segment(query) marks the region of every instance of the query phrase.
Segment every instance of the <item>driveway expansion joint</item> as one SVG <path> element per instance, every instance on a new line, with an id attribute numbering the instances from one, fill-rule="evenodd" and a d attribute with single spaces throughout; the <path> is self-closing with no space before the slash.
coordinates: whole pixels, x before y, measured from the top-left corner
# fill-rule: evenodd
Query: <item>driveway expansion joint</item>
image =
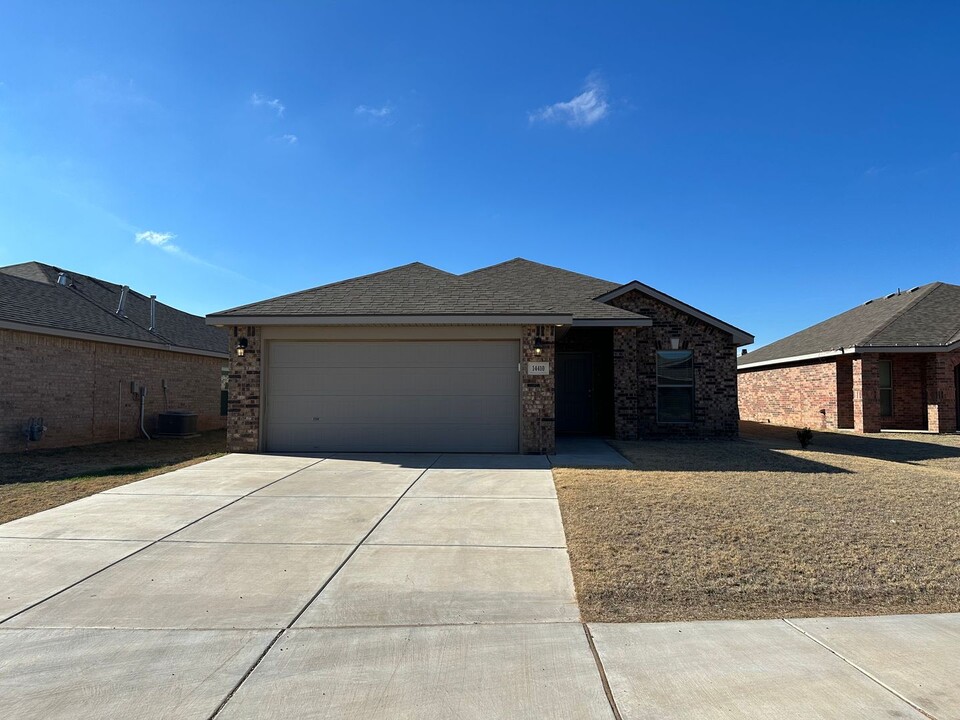
<path id="1" fill-rule="evenodd" d="M 817 644 L 860 673 L 893 695 L 930 720 L 939 720 L 938 718 L 907 698 L 899 692 L 859 665 L 843 655 L 818 638 L 803 629 L 786 618 L 783 618 L 783 622 L 804 636 Z"/>
<path id="2" fill-rule="evenodd" d="M 126 560 L 158 544 L 177 533 L 232 505 L 256 491 L 287 478 L 306 468 L 300 468 L 251 492 L 236 498 L 228 503 L 214 510 L 161 537 L 151 541 L 134 541 L 148 543 L 140 548 L 107 565 L 48 596 L 0 620 L 0 625 L 9 621 L 90 579 Z M 307 468 L 314 467 L 327 458 L 322 458 L 307 466 Z"/>
<path id="3" fill-rule="evenodd" d="M 215 720 L 284 634 L 291 629 L 306 611 L 328 586 L 364 543 L 417 482 L 439 459 L 442 455 L 437 455 L 429 465 L 421 471 L 403 492 L 395 500 L 333 571 L 324 581 L 319 588 L 288 623 L 278 631 L 263 651 L 210 716 L 208 720 Z"/>

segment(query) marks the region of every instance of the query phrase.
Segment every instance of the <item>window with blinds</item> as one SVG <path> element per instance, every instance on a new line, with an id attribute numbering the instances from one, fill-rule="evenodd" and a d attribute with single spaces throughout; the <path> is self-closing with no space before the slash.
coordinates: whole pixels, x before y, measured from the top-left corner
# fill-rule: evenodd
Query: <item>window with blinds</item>
<path id="1" fill-rule="evenodd" d="M 686 350 L 657 351 L 657 419 L 659 423 L 688 423 L 693 422 L 694 384 L 692 351 Z"/>

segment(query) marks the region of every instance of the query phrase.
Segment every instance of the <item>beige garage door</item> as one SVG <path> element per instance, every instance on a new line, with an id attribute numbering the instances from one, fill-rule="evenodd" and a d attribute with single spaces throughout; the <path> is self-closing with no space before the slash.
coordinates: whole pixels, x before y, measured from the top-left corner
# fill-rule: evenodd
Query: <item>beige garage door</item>
<path id="1" fill-rule="evenodd" d="M 266 449 L 270 451 L 392 451 L 517 452 L 519 432 L 519 346 L 515 341 L 342 342 L 270 342 L 265 392 L 267 401 L 265 419 Z"/>

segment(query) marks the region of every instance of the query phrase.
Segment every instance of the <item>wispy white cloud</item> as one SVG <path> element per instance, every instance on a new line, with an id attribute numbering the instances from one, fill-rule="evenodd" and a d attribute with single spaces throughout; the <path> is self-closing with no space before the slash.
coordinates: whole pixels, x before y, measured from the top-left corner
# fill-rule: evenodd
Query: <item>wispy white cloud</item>
<path id="1" fill-rule="evenodd" d="M 281 136 L 280 139 L 282 142 L 286 142 L 287 144 L 292 145 L 298 143 L 299 138 L 294 134 L 287 133 Z"/>
<path id="2" fill-rule="evenodd" d="M 531 124 L 539 122 L 554 123 L 563 123 L 570 127 L 584 128 L 592 126 L 608 115 L 610 111 L 610 106 L 607 100 L 605 83 L 595 74 L 588 77 L 582 92 L 568 101 L 558 102 L 528 113 L 528 119 Z"/>
<path id="3" fill-rule="evenodd" d="M 393 114 L 395 109 L 392 104 L 388 103 L 381 106 L 371 106 L 361 104 L 354 109 L 355 116 L 366 118 L 369 122 L 387 125 L 393 124 L 394 120 Z"/>
<path id="4" fill-rule="evenodd" d="M 284 117 L 286 107 L 278 98 L 269 98 L 255 91 L 252 95 L 250 100 L 251 104 L 257 107 L 267 107 L 276 113 L 277 117 Z"/>
<path id="5" fill-rule="evenodd" d="M 170 241 L 177 237 L 175 234 L 167 232 L 143 231 L 135 233 L 135 240 L 137 244 L 145 243 L 162 249 L 168 252 L 175 254 L 182 252 L 181 248 Z"/>
<path id="6" fill-rule="evenodd" d="M 360 115 L 366 115 L 379 118 L 387 117 L 393 113 L 393 107 L 388 104 L 380 107 L 376 107 L 364 105 L 360 105 L 355 108 L 355 114 Z"/>
<path id="7" fill-rule="evenodd" d="M 244 277 L 234 271 L 199 258 L 186 251 L 179 245 L 172 242 L 178 236 L 169 232 L 158 232 L 157 231 L 136 231 L 134 235 L 136 243 L 152 246 L 172 255 L 195 264 L 210 268 L 218 271 L 239 277 Z"/>

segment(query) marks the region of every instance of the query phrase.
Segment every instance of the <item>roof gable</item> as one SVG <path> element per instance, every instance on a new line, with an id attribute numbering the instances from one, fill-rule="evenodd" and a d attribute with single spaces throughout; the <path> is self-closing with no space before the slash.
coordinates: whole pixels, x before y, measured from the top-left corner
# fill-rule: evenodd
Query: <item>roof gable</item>
<path id="1" fill-rule="evenodd" d="M 736 346 L 746 345 L 754 342 L 754 337 L 741 329 L 724 322 L 713 316 L 651 287 L 637 281 L 632 281 L 596 298 L 600 302 L 610 302 L 631 292 L 638 292 L 713 327 L 731 335 Z"/>

